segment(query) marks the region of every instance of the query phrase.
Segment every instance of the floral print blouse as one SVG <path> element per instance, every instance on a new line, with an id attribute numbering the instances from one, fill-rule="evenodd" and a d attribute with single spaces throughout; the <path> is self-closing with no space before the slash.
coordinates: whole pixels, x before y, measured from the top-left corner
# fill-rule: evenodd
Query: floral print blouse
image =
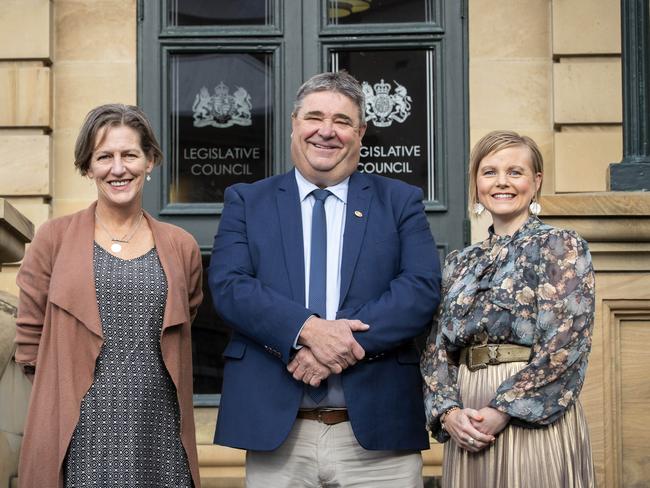
<path id="1" fill-rule="evenodd" d="M 442 288 L 443 298 L 421 362 L 428 426 L 436 439 L 442 443 L 450 437 L 440 426 L 440 415 L 453 406 L 463 407 L 457 386 L 458 367 L 454 363 L 460 349 L 467 346 L 491 343 L 506 343 L 532 346 L 531 358 L 525 367 L 500 385 L 489 406 L 511 415 L 513 424 L 528 427 L 539 427 L 553 423 L 575 402 L 583 384 L 591 343 L 594 309 L 594 275 L 587 243 L 573 231 L 562 230 L 543 224 L 537 217 L 531 217 L 513 236 L 496 236 L 490 228 L 490 237 L 483 242 L 449 254 L 445 261 Z"/>

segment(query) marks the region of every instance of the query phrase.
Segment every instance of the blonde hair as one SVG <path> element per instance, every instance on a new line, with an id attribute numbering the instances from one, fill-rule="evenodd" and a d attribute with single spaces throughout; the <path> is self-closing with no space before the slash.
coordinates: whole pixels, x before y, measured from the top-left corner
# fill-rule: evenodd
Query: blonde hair
<path id="1" fill-rule="evenodd" d="M 468 193 L 468 209 L 471 215 L 475 204 L 478 203 L 477 186 L 477 181 L 478 169 L 481 161 L 489 155 L 506 148 L 518 146 L 526 146 L 530 151 L 533 170 L 534 175 L 538 173 L 543 174 L 543 158 L 539 148 L 533 139 L 527 136 L 523 136 L 513 131 L 501 130 L 497 130 L 489 133 L 482 137 L 475 145 L 470 154 Z M 541 194 L 541 183 L 539 188 L 536 193 L 535 199 L 538 200 Z"/>

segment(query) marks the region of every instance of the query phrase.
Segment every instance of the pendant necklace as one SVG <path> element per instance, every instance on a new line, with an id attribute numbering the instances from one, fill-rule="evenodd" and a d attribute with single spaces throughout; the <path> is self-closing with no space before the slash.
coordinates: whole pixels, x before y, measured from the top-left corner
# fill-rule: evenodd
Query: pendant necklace
<path id="1" fill-rule="evenodd" d="M 112 243 L 110 247 L 111 251 L 118 254 L 122 251 L 122 244 L 128 243 L 133 238 L 139 227 L 141 223 L 143 216 L 143 212 L 141 211 L 139 218 L 137 222 L 130 233 L 127 232 L 122 238 L 113 237 L 107 228 L 101 220 L 95 211 L 95 216 L 97 221 L 108 236 L 111 240 Z"/>

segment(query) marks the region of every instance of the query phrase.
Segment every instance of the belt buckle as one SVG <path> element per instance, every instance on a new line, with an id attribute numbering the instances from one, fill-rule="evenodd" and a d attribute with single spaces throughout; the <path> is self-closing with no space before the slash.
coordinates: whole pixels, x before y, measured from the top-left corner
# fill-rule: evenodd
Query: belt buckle
<path id="1" fill-rule="evenodd" d="M 474 361 L 474 353 L 487 347 L 487 345 L 481 345 L 477 346 L 473 346 L 469 347 L 468 356 L 468 362 L 467 366 L 470 371 L 473 372 L 478 370 L 487 368 L 487 363 L 483 362 Z"/>
<path id="2" fill-rule="evenodd" d="M 317 421 L 324 424 L 329 425 L 327 421 L 326 416 L 334 411 L 333 409 L 325 408 L 317 408 L 316 410 L 315 408 L 316 417 L 316 421 Z"/>
<path id="3" fill-rule="evenodd" d="M 489 345 L 487 346 L 488 350 L 488 363 L 489 365 L 493 365 L 500 364 L 500 362 L 498 358 L 499 346 L 497 345 Z"/>

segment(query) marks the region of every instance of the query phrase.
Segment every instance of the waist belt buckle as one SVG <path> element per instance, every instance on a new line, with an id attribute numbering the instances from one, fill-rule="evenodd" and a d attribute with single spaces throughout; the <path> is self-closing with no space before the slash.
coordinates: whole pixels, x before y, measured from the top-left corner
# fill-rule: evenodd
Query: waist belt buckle
<path id="1" fill-rule="evenodd" d="M 469 348 L 468 361 L 468 368 L 471 372 L 486 368 L 490 365 L 495 365 L 501 363 L 498 359 L 498 345 L 479 345 L 477 346 L 473 346 Z M 488 359 L 487 363 L 474 358 L 483 354 L 486 348 Z"/>
<path id="2" fill-rule="evenodd" d="M 474 358 L 484 349 L 488 346 L 484 345 L 481 345 L 479 346 L 473 346 L 469 348 L 468 353 L 468 357 L 467 366 L 469 370 L 473 372 L 478 370 L 487 368 L 487 364 L 485 362 L 481 362 Z"/>
<path id="3" fill-rule="evenodd" d="M 495 365 L 500 363 L 499 359 L 498 358 L 499 346 L 497 345 L 489 345 L 487 346 L 488 350 L 488 364 L 491 365 Z"/>

